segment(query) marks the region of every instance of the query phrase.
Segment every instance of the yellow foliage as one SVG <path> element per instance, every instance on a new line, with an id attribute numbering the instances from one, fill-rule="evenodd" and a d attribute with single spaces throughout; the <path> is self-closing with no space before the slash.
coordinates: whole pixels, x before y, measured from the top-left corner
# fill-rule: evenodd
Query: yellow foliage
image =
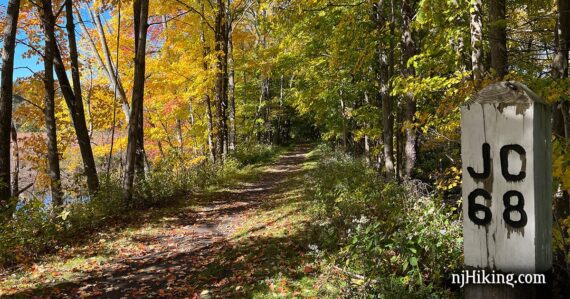
<path id="1" fill-rule="evenodd" d="M 568 147 L 562 144 L 569 141 L 561 141 L 558 139 L 553 140 L 553 174 L 554 178 L 558 180 L 561 184 L 563 189 L 570 192 L 570 152 L 568 151 Z"/>

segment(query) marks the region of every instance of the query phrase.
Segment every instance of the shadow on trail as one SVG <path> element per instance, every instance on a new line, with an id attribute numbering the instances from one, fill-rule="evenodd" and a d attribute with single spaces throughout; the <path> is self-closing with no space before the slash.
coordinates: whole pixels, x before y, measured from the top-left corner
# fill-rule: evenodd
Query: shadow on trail
<path id="1" fill-rule="evenodd" d="M 143 254 L 113 259 L 98 269 L 85 273 L 84 278 L 80 280 L 28 290 L 15 294 L 11 297 L 26 297 L 36 295 L 65 298 L 74 297 L 93 297 L 114 298 L 129 297 L 194 298 L 201 294 L 203 298 L 212 297 L 221 298 L 250 297 L 257 291 L 267 288 L 288 288 L 282 281 L 269 281 L 269 277 L 279 276 L 288 279 L 297 279 L 310 274 L 302 268 L 308 250 L 307 246 L 312 234 L 310 223 L 304 222 L 295 224 L 301 227 L 281 235 L 255 236 L 250 235 L 294 214 L 296 210 L 287 213 L 268 223 L 261 223 L 235 237 L 231 237 L 249 215 L 259 209 L 267 210 L 290 201 L 283 201 L 283 193 L 291 189 L 293 182 L 303 180 L 304 171 L 302 165 L 311 146 L 297 146 L 271 165 L 254 181 L 247 181 L 230 189 L 201 196 L 191 209 L 183 209 L 155 222 L 162 225 L 164 229 L 158 235 L 138 236 L 132 239 L 146 249 Z"/>

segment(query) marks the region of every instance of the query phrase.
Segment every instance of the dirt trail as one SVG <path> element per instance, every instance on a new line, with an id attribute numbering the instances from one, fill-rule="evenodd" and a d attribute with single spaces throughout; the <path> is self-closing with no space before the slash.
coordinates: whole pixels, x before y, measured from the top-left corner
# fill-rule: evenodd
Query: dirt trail
<path id="1" fill-rule="evenodd" d="M 254 215 L 267 201 L 282 197 L 289 187 L 293 179 L 299 180 L 303 172 L 302 166 L 310 146 L 298 146 L 280 157 L 278 161 L 263 168 L 258 178 L 250 178 L 221 191 L 199 196 L 190 202 L 191 206 L 173 212 L 148 228 L 148 233 L 139 233 L 132 236 L 132 241 L 137 245 L 133 254 L 132 248 L 125 254 L 120 248 L 99 266 L 87 271 L 81 271 L 80 279 L 34 289 L 27 290 L 14 294 L 15 298 L 35 295 L 66 298 L 73 297 L 88 297 L 121 298 L 125 297 L 176 298 L 249 297 L 247 292 L 264 273 L 256 271 L 254 263 L 261 257 L 247 255 L 265 245 L 254 243 L 260 240 L 234 241 L 236 232 L 248 218 Z M 266 270 L 270 268 L 270 264 L 259 264 Z M 263 229 L 265 224 L 261 224 L 253 230 Z M 263 252 L 256 255 L 275 254 Z M 246 256 L 252 260 L 246 260 L 243 256 Z"/>

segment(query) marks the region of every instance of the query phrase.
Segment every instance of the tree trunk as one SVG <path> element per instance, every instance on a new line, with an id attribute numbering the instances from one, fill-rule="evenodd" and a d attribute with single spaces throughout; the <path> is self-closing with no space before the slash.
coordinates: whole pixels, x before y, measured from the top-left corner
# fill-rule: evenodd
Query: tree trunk
<path id="1" fill-rule="evenodd" d="M 406 136 L 405 145 L 405 176 L 411 178 L 416 163 L 417 147 L 417 133 L 415 127 L 416 102 L 414 94 L 410 91 L 405 96 L 406 103 L 405 118 L 406 127 L 405 132 Z M 404 0 L 401 5 L 402 25 L 402 61 L 404 65 L 402 67 L 402 74 L 404 78 L 414 76 L 415 72 L 413 66 L 408 65 L 408 61 L 414 56 L 416 51 L 415 44 L 410 27 L 414 12 L 409 0 Z"/>
<path id="2" fill-rule="evenodd" d="M 363 144 L 364 146 L 364 154 L 366 162 L 370 165 L 371 161 L 370 152 L 371 147 L 370 146 L 370 138 L 367 132 L 364 136 Z M 368 95 L 368 94 L 365 90 L 364 95 L 364 102 L 367 106 L 371 105 Z M 371 126 L 370 125 L 368 121 L 366 121 L 364 125 L 366 130 L 369 131 Z"/>
<path id="3" fill-rule="evenodd" d="M 506 25 L 506 0 L 495 0 L 493 1 L 489 1 L 489 19 L 490 23 L 489 30 L 489 37 L 491 60 L 491 67 L 499 78 L 503 78 L 508 72 L 508 59 L 507 48 Z"/>
<path id="4" fill-rule="evenodd" d="M 96 25 L 97 31 L 99 35 L 102 50 L 108 72 L 111 83 L 118 94 L 121 101 L 123 112 L 125 116 L 125 120 L 128 121 L 130 120 L 130 109 L 128 102 L 127 97 L 118 73 L 118 68 L 113 64 L 110 49 L 109 49 L 102 23 L 99 15 L 95 15 L 90 8 L 87 8 L 92 18 Z M 137 33 L 135 31 L 135 36 Z M 135 41 L 137 40 L 135 37 Z"/>
<path id="5" fill-rule="evenodd" d="M 182 156 L 184 153 L 184 141 L 183 137 L 182 124 L 181 120 L 177 118 L 176 120 L 176 124 L 177 140 L 179 144 L 179 151 Z"/>
<path id="6" fill-rule="evenodd" d="M 96 169 L 90 141 L 89 132 L 87 128 L 81 95 L 78 99 L 70 84 L 64 64 L 62 56 L 56 41 L 53 51 L 54 60 L 53 61 L 53 66 L 58 79 L 61 92 L 68 107 L 78 142 L 84 165 L 84 171 L 87 178 L 88 187 L 91 194 L 95 194 L 98 189 L 98 181 Z M 74 55 L 78 55 L 76 51 Z M 80 78 L 78 76 L 76 80 Z"/>
<path id="7" fill-rule="evenodd" d="M 397 111 L 396 128 L 396 161 L 397 166 L 396 169 L 396 177 L 399 182 L 404 175 L 404 169 L 405 165 L 404 158 L 404 152 L 405 144 L 404 137 L 405 139 L 403 128 L 405 107 L 398 107 Z"/>
<path id="8" fill-rule="evenodd" d="M 276 124 L 275 129 L 276 132 L 274 137 L 275 143 L 275 144 L 279 145 L 282 144 L 284 137 L 282 134 L 282 117 L 283 113 L 284 95 L 284 77 L 283 73 L 280 77 L 280 82 L 279 103 L 279 110 L 277 114 Z"/>
<path id="9" fill-rule="evenodd" d="M 144 118 L 143 113 L 144 109 L 144 105 L 141 105 L 141 113 L 137 114 L 136 128 L 137 132 L 136 134 L 137 138 L 136 146 L 135 171 L 139 176 L 144 178 L 148 170 L 148 162 L 144 147 Z M 133 18 L 134 20 L 134 32 L 135 48 L 135 53 L 138 53 L 138 48 L 142 46 L 138 42 L 142 33 L 140 32 L 141 28 L 141 24 L 147 24 L 148 12 L 145 20 L 141 20 L 141 10 L 135 9 Z M 142 79 L 142 84 L 141 103 L 144 99 L 144 72 Z M 133 3 L 133 7 L 140 7 L 139 0 L 135 0 Z M 143 61 L 146 54 L 146 35 L 143 53 Z M 145 67 L 143 62 L 143 73 Z M 146 8 L 148 11 L 148 3 Z M 147 29 L 145 29 L 145 36 Z M 117 79 L 119 78 L 117 72 Z M 148 27 L 148 25 L 142 25 Z"/>
<path id="10" fill-rule="evenodd" d="M 61 186 L 61 177 L 59 161 L 59 156 L 57 146 L 57 137 L 55 111 L 55 93 L 53 72 L 54 52 L 56 45 L 54 29 L 55 24 L 55 20 L 52 9 L 52 0 L 42 0 L 42 12 L 41 14 L 44 32 L 45 45 L 44 56 L 44 67 L 45 71 L 44 76 L 45 102 L 44 113 L 46 125 L 48 156 L 49 175 L 51 184 L 52 202 L 54 206 L 60 208 L 63 204 L 63 196 Z"/>
<path id="11" fill-rule="evenodd" d="M 229 132 L 229 150 L 231 151 L 235 150 L 237 143 L 236 117 L 235 96 L 235 66 L 233 52 L 233 17 L 231 7 L 232 0 L 227 0 L 226 14 L 227 18 L 227 53 L 228 75 L 228 90 L 229 112 L 230 123 Z"/>
<path id="12" fill-rule="evenodd" d="M 558 19 L 555 31 L 555 46 L 557 50 L 552 63 L 552 75 L 554 79 L 563 79 L 568 78 L 568 63 L 570 43 L 570 15 L 570 1 L 558 0 Z M 553 105 L 554 114 L 553 129 L 554 134 L 563 138 L 568 138 L 570 133 L 569 122 L 566 116 L 568 114 L 569 108 L 566 99 L 561 99 Z"/>
<path id="13" fill-rule="evenodd" d="M 345 109 L 345 105 L 344 103 L 342 90 L 340 90 L 340 112 L 342 123 L 342 139 L 343 151 L 348 153 L 347 136 L 347 128 L 345 114 L 346 116 Z"/>
<path id="14" fill-rule="evenodd" d="M 194 157 L 198 157 L 198 145 L 194 128 L 195 124 L 194 112 L 193 105 L 191 100 L 189 100 L 189 113 L 190 133 L 190 137 L 192 141 L 192 149 Z"/>
<path id="15" fill-rule="evenodd" d="M 2 59 L 0 89 L 0 224 L 11 217 L 16 205 L 11 202 L 10 179 L 11 166 L 10 159 L 10 142 L 12 118 L 13 77 L 15 46 L 15 42 L 17 30 L 17 25 L 19 16 L 20 0 L 9 0 L 5 20 L 5 26 L 2 35 L 3 44 L 2 47 Z"/>
<path id="16" fill-rule="evenodd" d="M 225 2 L 222 0 L 217 0 L 217 10 L 215 20 L 215 47 L 217 62 L 216 84 L 215 89 L 216 105 L 218 126 L 216 134 L 216 147 L 217 155 L 223 159 L 227 151 L 227 117 L 226 113 L 227 105 L 227 83 L 226 79 L 227 71 L 227 46 L 226 29 L 227 29 L 225 13 Z"/>
<path id="17" fill-rule="evenodd" d="M 482 7 L 481 0 L 471 0 L 470 15 L 471 48 L 471 59 L 473 79 L 476 80 L 481 80 L 483 72 L 484 72 L 482 60 L 483 47 L 482 40 Z"/>
<path id="18" fill-rule="evenodd" d="M 257 118 L 259 113 L 259 105 L 258 107 L 255 111 L 254 116 L 252 123 L 251 130 L 245 137 L 246 142 L 250 142 L 254 136 L 255 135 L 256 121 Z M 247 72 L 245 69 L 242 74 L 244 90 L 243 91 L 244 95 L 243 95 L 245 99 L 248 99 L 247 84 L 248 83 L 247 78 Z M 243 50 L 243 46 L 241 49 Z M 245 118 L 244 121 L 245 123 Z"/>
<path id="19" fill-rule="evenodd" d="M 261 96 L 260 107 L 265 108 L 259 113 L 263 113 L 264 128 L 262 133 L 264 133 L 262 137 L 263 141 L 267 143 L 271 142 L 270 135 L 270 129 L 271 129 L 270 125 L 269 118 L 271 111 L 271 105 L 270 103 L 272 98 L 271 89 L 271 79 L 267 78 L 262 75 L 261 84 Z"/>
<path id="20" fill-rule="evenodd" d="M 73 89 L 74 95 L 73 108 L 71 112 L 74 126 L 76 133 L 84 166 L 84 171 L 87 178 L 89 192 L 93 195 L 99 190 L 99 182 L 94 158 L 89 135 L 89 130 L 87 129 L 83 104 L 80 76 L 79 70 L 78 53 L 75 34 L 75 28 L 73 14 L 72 0 L 65 0 L 66 14 L 66 26 L 68 37 L 71 65 L 71 71 L 73 83 Z"/>
<path id="21" fill-rule="evenodd" d="M 395 172 L 393 143 L 394 137 L 394 121 L 393 100 L 389 92 L 389 79 L 388 75 L 381 74 L 380 79 L 381 83 L 380 88 L 380 96 L 382 108 L 383 143 L 384 145 L 384 164 L 386 173 L 390 177 L 394 177 Z M 386 61 L 386 55 L 381 53 L 379 59 L 383 65 Z M 382 65 L 381 72 L 387 72 L 388 68 Z"/>
<path id="22" fill-rule="evenodd" d="M 207 127 L 208 147 L 208 151 L 211 161 L 215 163 L 217 159 L 217 153 L 216 146 L 214 143 L 214 129 L 213 118 L 210 95 L 205 91 L 203 98 L 206 108 Z M 201 24 L 200 39 L 203 49 L 203 71 L 207 72 L 209 68 L 207 61 L 207 57 L 210 53 L 210 49 L 206 41 L 205 36 L 204 25 L 204 21 L 205 20 L 201 19 Z M 204 5 L 202 3 L 201 11 L 203 15 L 204 12 Z"/>
<path id="23" fill-rule="evenodd" d="M 144 100 L 145 67 L 146 41 L 148 25 L 147 21 L 148 15 L 149 0 L 135 0 L 133 6 L 135 21 L 135 45 L 136 51 L 134 60 L 135 64 L 133 83 L 131 111 L 128 129 L 128 141 L 126 155 L 126 165 L 125 178 L 123 183 L 124 195 L 124 199 L 129 202 L 132 198 L 135 173 L 135 167 L 137 163 L 137 150 L 139 147 L 138 143 L 140 142 L 143 136 L 137 136 L 141 133 L 143 108 Z"/>
<path id="24" fill-rule="evenodd" d="M 130 109 L 126 95 L 123 87 L 120 81 L 117 72 L 113 66 L 110 70 L 108 65 L 104 62 L 100 55 L 95 43 L 93 39 L 85 25 L 80 13 L 78 9 L 76 13 L 79 23 L 83 33 L 86 37 L 92 53 L 95 57 L 98 63 L 104 74 L 107 78 L 109 82 L 111 89 L 115 91 L 118 97 L 121 101 L 123 112 L 125 116 L 125 121 L 129 120 Z M 107 45 L 106 38 L 103 31 L 99 31 L 100 35 L 101 42 L 104 53 L 105 49 L 109 50 Z M 95 16 L 87 6 L 94 23 L 95 21 Z M 110 57 L 110 54 L 107 55 Z"/>
<path id="25" fill-rule="evenodd" d="M 389 81 L 390 77 L 389 70 L 389 60 L 387 51 L 384 48 L 382 43 L 378 42 L 377 49 L 377 71 L 376 78 L 379 86 L 378 95 L 382 110 L 382 132 L 384 160 L 384 166 L 387 177 L 394 177 L 395 166 L 393 158 L 394 154 L 393 146 L 394 134 L 393 130 L 394 124 L 393 101 L 389 93 Z M 373 16 L 378 36 L 379 41 L 382 35 L 386 34 L 385 29 L 387 22 L 386 4 L 384 0 L 380 0 L 373 5 Z"/>
<path id="26" fill-rule="evenodd" d="M 229 86 L 228 77 L 228 44 L 227 19 L 224 13 L 224 18 L 222 47 L 222 62 L 223 88 L 223 95 L 222 93 L 223 104 L 222 106 L 224 110 L 222 116 L 223 114 L 223 135 L 224 141 L 223 154 L 225 158 L 229 153 L 229 143 L 230 139 L 229 137 L 228 114 L 227 110 L 229 106 L 228 95 L 228 84 Z"/>
<path id="27" fill-rule="evenodd" d="M 555 80 L 562 80 L 568 78 L 568 63 L 570 43 L 570 1 L 564 0 L 558 0 L 558 18 L 555 30 L 555 39 L 557 51 L 552 62 L 552 75 Z M 553 105 L 553 134 L 563 142 L 566 142 L 570 136 L 570 118 L 569 120 L 570 108 L 567 99 L 562 98 Z M 567 190 L 563 190 L 559 185 L 559 191 L 555 197 L 555 206 L 554 211 L 558 219 L 562 219 L 570 214 L 570 196 Z"/>
<path id="28" fill-rule="evenodd" d="M 204 96 L 204 101 L 206 105 L 207 126 L 208 142 L 208 149 L 209 155 L 211 160 L 215 163 L 217 158 L 216 152 L 217 152 L 213 134 L 213 115 L 211 105 L 211 100 L 209 94 L 205 93 Z"/>
<path id="29" fill-rule="evenodd" d="M 230 151 L 235 150 L 237 143 L 236 117 L 235 94 L 235 70 L 233 54 L 233 41 L 232 34 L 231 25 L 229 25 L 230 30 L 228 33 L 228 87 L 229 109 L 230 126 L 229 131 L 229 147 Z"/>
<path id="30" fill-rule="evenodd" d="M 255 112 L 253 120 L 251 134 L 249 135 L 254 135 L 255 133 L 255 136 L 258 142 L 263 140 L 262 139 L 261 130 L 255 130 L 257 129 L 259 125 L 257 121 L 261 116 L 261 111 L 263 104 L 264 92 L 263 85 L 262 85 L 258 103 L 257 108 Z"/>
<path id="31" fill-rule="evenodd" d="M 90 65 L 90 80 L 88 92 L 85 103 L 86 104 L 87 112 L 87 116 L 89 120 L 88 129 L 90 139 L 91 138 L 92 138 L 94 130 L 93 119 L 92 111 L 91 106 L 91 101 L 93 89 L 93 75 L 92 70 Z"/>
<path id="32" fill-rule="evenodd" d="M 150 167 L 149 164 L 144 146 L 144 121 L 143 112 L 137 114 L 138 120 L 137 118 L 136 127 L 137 131 L 136 135 L 138 139 L 136 146 L 136 151 L 135 170 L 140 177 L 144 178 L 148 172 Z M 142 94 L 144 101 L 144 90 Z M 144 77 L 142 80 L 144 81 Z"/>
<path id="33" fill-rule="evenodd" d="M 110 82 L 112 86 L 110 86 L 114 89 L 113 81 L 111 77 L 112 70 L 108 69 L 106 64 L 103 61 L 98 51 L 94 40 L 93 39 L 86 26 L 79 10 L 79 9 L 76 8 L 76 13 L 78 20 L 79 25 L 80 25 L 82 32 L 86 37 L 92 53 L 94 57 L 95 57 L 101 68 Z"/>
<path id="34" fill-rule="evenodd" d="M 19 170 L 20 168 L 19 149 L 17 133 L 17 129 L 13 120 L 11 126 L 11 137 L 13 145 L 12 158 L 15 163 L 12 173 L 12 181 L 11 188 L 12 196 L 17 197 L 19 193 Z"/>

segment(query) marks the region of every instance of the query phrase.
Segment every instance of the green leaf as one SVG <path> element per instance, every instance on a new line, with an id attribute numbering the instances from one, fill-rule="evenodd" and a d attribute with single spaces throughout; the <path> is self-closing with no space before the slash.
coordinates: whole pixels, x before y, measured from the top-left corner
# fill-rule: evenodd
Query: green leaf
<path id="1" fill-rule="evenodd" d="M 66 210 L 64 210 L 60 215 L 61 219 L 65 221 L 66 220 L 70 213 L 70 211 Z"/>
<path id="2" fill-rule="evenodd" d="M 411 257 L 409 260 L 410 264 L 414 267 L 417 267 L 418 263 L 418 261 L 416 257 Z"/>

